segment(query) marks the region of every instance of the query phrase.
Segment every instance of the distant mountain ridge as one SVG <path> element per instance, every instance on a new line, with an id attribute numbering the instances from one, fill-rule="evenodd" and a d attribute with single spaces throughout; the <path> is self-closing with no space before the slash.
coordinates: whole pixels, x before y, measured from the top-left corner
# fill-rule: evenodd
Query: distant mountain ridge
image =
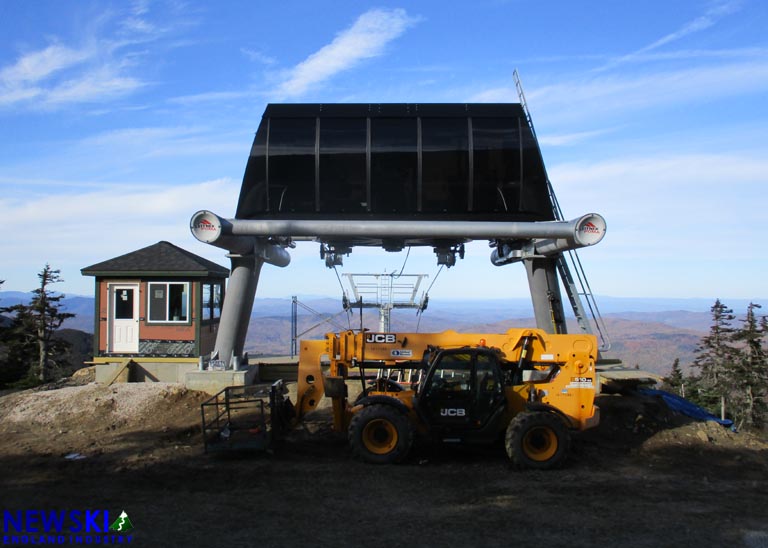
<path id="1" fill-rule="evenodd" d="M 603 353 L 603 357 L 621 360 L 628 367 L 636 367 L 662 375 L 668 374 L 676 358 L 684 369 L 693 362 L 695 348 L 707 330 L 689 329 L 669 324 L 687 321 L 706 326 L 709 313 L 669 312 L 664 314 L 665 323 L 660 321 L 625 319 L 619 314 L 605 315 L 606 330 L 611 340 L 611 350 Z M 529 327 L 534 324 L 533 317 L 501 318 L 480 312 L 462 310 L 460 314 L 435 311 L 425 313 L 419 320 L 413 311 L 402 310 L 393 312 L 391 323 L 391 332 L 438 332 L 450 329 L 466 333 L 485 333 L 502 332 L 515 327 Z M 245 349 L 253 356 L 287 355 L 291 344 L 291 319 L 280 316 L 254 316 L 250 322 Z M 360 315 L 355 313 L 348 319 L 343 315 L 329 322 L 321 323 L 322 318 L 306 314 L 299 315 L 297 331 L 300 339 L 320 339 L 325 333 L 349 328 L 356 329 L 360 326 Z M 363 315 L 363 326 L 378 331 L 378 313 L 367 309 Z M 568 323 L 571 332 L 576 332 L 575 320 Z"/>
<path id="2" fill-rule="evenodd" d="M 597 301 L 605 318 L 630 320 L 645 323 L 658 323 L 672 327 L 699 332 L 708 331 L 710 320 L 710 308 L 714 302 L 706 299 L 666 299 L 656 298 L 646 299 L 632 298 L 598 297 Z M 485 325 L 534 317 L 529 298 L 489 300 L 459 300 L 431 301 L 421 318 L 422 329 L 428 326 L 445 329 L 451 326 Z M 65 296 L 62 302 L 64 311 L 75 314 L 75 318 L 68 320 L 63 327 L 80 330 L 93 333 L 95 298 L 84 296 Z M 256 298 L 251 318 L 280 318 L 289 319 L 291 315 L 291 298 Z M 312 297 L 300 302 L 318 313 L 332 315 L 341 312 L 341 299 L 327 297 Z M 29 301 L 33 294 L 15 291 L 0 291 L 0 307 L 6 307 Z M 737 317 L 742 316 L 750 301 L 745 299 L 724 300 L 724 304 L 732 308 Z M 393 318 L 407 318 L 413 315 L 412 322 L 405 323 L 415 325 L 415 310 L 404 309 L 393 311 Z M 301 306 L 297 309 L 299 317 L 312 316 L 311 312 Z"/>
<path id="3" fill-rule="evenodd" d="M 62 311 L 75 314 L 75 317 L 67 320 L 63 324 L 62 329 L 73 329 L 83 331 L 89 333 L 93 333 L 94 329 L 94 314 L 95 298 L 86 296 L 66 296 L 61 300 L 62 306 Z M 10 307 L 19 304 L 28 304 L 33 296 L 32 292 L 5 291 L 0 291 L 0 308 Z"/>
<path id="4" fill-rule="evenodd" d="M 684 367 L 693 361 L 695 347 L 710 325 L 710 309 L 715 299 L 651 299 L 598 297 L 597 301 L 605 320 L 612 348 L 605 356 L 620 359 L 629 366 L 635 366 L 666 375 L 677 357 Z M 533 325 L 531 302 L 525 298 L 516 299 L 431 301 L 426 311 L 420 317 L 411 309 L 394 310 L 392 314 L 392 331 L 407 331 L 436 332 L 451 329 L 470 333 L 502 332 L 512 327 L 525 327 Z M 256 298 L 246 341 L 246 350 L 252 355 L 288 355 L 291 347 L 291 298 Z M 298 309 L 298 338 L 321 338 L 325 332 L 360 328 L 360 314 L 356 309 L 350 314 L 342 314 L 341 299 L 326 297 L 310 297 L 299 301 L 320 315 L 315 315 L 300 305 Z M 92 333 L 94 326 L 94 297 L 73 296 L 62 299 L 64 310 L 77 315 L 68 321 L 62 327 Z M 0 292 L 0 308 L 29 301 L 32 293 Z M 732 308 L 738 318 L 744 314 L 750 301 L 745 299 L 722 299 L 723 303 Z M 363 327 L 378 331 L 378 312 L 367 308 L 363 315 Z"/>
<path id="5" fill-rule="evenodd" d="M 708 313 L 715 299 L 695 298 L 630 298 L 597 296 L 596 300 L 602 314 L 632 314 L 636 315 L 675 311 L 698 313 Z M 510 317 L 533 315 L 529 298 L 501 298 L 499 299 L 477 299 L 473 300 L 459 299 L 442 300 L 432 299 L 428 307 L 428 311 L 433 310 L 444 312 L 461 310 L 462 314 L 466 311 L 494 316 L 499 315 Z M 290 315 L 291 305 L 291 298 L 266 297 L 262 298 L 256 297 L 252 315 L 256 317 Z M 333 313 L 341 310 L 341 299 L 332 297 L 309 296 L 299 298 L 300 302 L 320 312 Z M 75 295 L 65 296 L 62 307 L 67 311 L 78 314 L 93 314 L 94 298 L 90 296 Z M 32 297 L 32 292 L 0 291 L 0 307 L 5 307 L 29 301 Z M 732 299 L 722 298 L 721 301 L 740 315 L 751 302 L 768 304 L 768 299 Z M 300 314 L 306 313 L 300 309 Z"/>

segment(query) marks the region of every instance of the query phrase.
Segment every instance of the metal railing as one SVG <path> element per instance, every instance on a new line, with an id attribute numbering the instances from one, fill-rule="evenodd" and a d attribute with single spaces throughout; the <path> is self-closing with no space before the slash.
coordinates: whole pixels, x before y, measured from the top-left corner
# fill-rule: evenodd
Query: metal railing
<path id="1" fill-rule="evenodd" d="M 269 447 L 270 437 L 266 421 L 264 399 L 269 397 L 269 388 L 262 385 L 251 385 L 247 386 L 233 386 L 225 388 L 201 404 L 202 433 L 206 452 L 236 449 L 248 449 L 263 450 Z"/>

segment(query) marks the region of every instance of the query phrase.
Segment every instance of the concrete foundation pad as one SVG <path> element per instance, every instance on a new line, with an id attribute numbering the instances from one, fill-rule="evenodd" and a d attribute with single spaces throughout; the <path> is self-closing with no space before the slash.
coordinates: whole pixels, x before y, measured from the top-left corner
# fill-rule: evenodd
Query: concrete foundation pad
<path id="1" fill-rule="evenodd" d="M 100 383 L 109 383 L 117 371 L 125 365 L 126 361 L 130 360 L 127 376 L 121 375 L 115 382 L 157 382 L 184 383 L 186 374 L 191 371 L 198 371 L 198 364 L 194 362 L 162 362 L 148 361 L 141 358 L 122 358 L 105 363 L 97 363 L 95 367 L 95 382 Z"/>
<path id="2" fill-rule="evenodd" d="M 115 382 L 158 382 L 181 383 L 191 390 L 200 390 L 213 395 L 228 386 L 239 386 L 253 384 L 258 381 L 258 368 L 255 364 L 236 371 L 231 370 L 215 371 L 200 371 L 197 362 L 159 362 L 145 361 L 140 358 L 132 359 L 128 367 L 116 378 L 116 374 L 125 366 L 127 357 L 113 362 L 99 363 L 95 364 L 95 382 L 104 384 Z"/>
<path id="3" fill-rule="evenodd" d="M 234 370 L 212 371 L 194 371 L 186 373 L 184 382 L 188 389 L 203 391 L 213 395 L 217 393 L 227 386 L 241 386 L 254 384 L 257 380 L 257 369 L 254 365 L 247 368 L 235 371 Z"/>

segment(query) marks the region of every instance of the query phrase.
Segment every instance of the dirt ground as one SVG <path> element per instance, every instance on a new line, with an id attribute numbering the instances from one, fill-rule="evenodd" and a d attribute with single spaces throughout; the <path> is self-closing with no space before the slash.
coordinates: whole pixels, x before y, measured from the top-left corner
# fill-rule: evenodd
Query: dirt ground
<path id="1" fill-rule="evenodd" d="M 200 403 L 208 396 L 171 384 L 73 385 L 71 381 L 51 390 L 27 391 L 0 396 L 0 505 L 3 510 L 62 510 L 103 508 L 128 514 L 134 526 L 132 544 L 143 546 L 437 546 L 625 546 L 629 547 L 688 546 L 768 546 L 768 442 L 712 423 L 695 423 L 671 414 L 657 401 L 601 395 L 602 422 L 599 428 L 576 437 L 571 458 L 563 469 L 548 472 L 512 471 L 500 445 L 481 449 L 417 446 L 409 461 L 395 466 L 371 466 L 353 460 L 342 436 L 332 435 L 323 413 L 269 453 L 204 455 L 200 431 Z"/>

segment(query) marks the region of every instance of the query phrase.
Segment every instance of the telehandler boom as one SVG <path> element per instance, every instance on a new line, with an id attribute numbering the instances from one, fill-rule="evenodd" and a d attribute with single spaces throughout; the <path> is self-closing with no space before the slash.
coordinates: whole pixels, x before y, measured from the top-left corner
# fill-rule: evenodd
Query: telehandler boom
<path id="1" fill-rule="evenodd" d="M 330 333 L 322 340 L 301 340 L 297 397 L 295 405 L 287 399 L 279 385 L 274 388 L 272 398 L 273 430 L 277 435 L 317 408 L 322 397 L 331 397 L 334 430 L 347 433 L 353 453 L 364 461 L 381 464 L 400 462 L 409 454 L 415 436 L 446 443 L 492 443 L 503 438 L 507 455 L 516 468 L 550 469 L 562 465 L 568 453 L 571 433 L 598 425 L 600 412 L 593 402 L 599 385 L 595 368 L 598 349 L 596 336 L 586 334 L 550 334 L 538 329 L 511 329 L 504 334 L 467 334 L 450 331 L 439 333 L 381 333 L 348 331 L 340 334 Z M 348 401 L 347 380 L 356 369 L 364 389 L 356 401 Z M 377 378 L 367 383 L 366 371 L 378 370 Z"/>

